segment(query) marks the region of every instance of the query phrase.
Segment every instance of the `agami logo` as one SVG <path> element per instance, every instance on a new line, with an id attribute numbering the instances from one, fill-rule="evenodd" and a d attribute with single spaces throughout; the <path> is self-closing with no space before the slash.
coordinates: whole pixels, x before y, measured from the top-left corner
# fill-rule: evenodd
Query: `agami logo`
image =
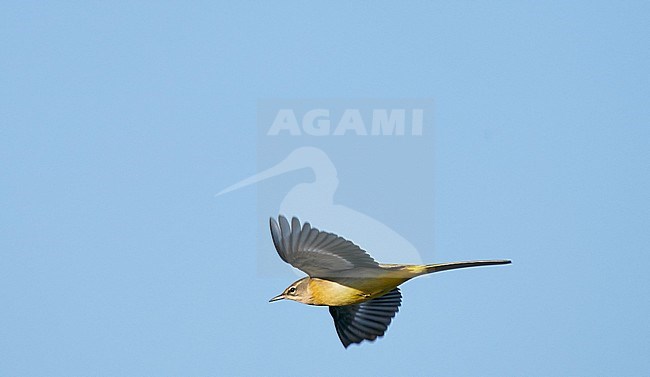
<path id="1" fill-rule="evenodd" d="M 268 217 L 285 215 L 318 224 L 321 230 L 335 232 L 372 251 L 373 256 L 385 263 L 402 263 L 419 264 L 433 258 L 435 241 L 433 229 L 434 213 L 434 108 L 432 99 L 273 99 L 259 101 L 257 110 L 257 171 L 232 178 L 235 183 L 220 191 L 221 195 L 255 185 L 257 193 L 256 204 L 258 215 L 257 272 L 269 276 L 281 273 L 276 254 L 269 252 L 268 231 Z"/>
<path id="2" fill-rule="evenodd" d="M 417 136 L 422 136 L 424 112 L 422 108 L 402 109 L 364 109 L 352 108 L 344 109 L 340 115 L 330 109 L 322 108 L 311 109 L 303 112 L 298 112 L 293 109 L 284 108 L 278 110 L 272 123 L 267 132 L 267 136 L 289 135 L 294 136 L 308 135 L 313 136 L 343 136 L 347 135 L 366 136 L 402 136 L 406 135 Z"/>

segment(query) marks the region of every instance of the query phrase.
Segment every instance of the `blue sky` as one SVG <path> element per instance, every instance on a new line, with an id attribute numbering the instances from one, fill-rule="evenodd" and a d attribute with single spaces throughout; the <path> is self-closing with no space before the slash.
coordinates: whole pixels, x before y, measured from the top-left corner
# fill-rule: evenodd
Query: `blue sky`
<path id="1" fill-rule="evenodd" d="M 0 376 L 160 375 L 425 375 L 452 376 L 646 375 L 649 369 L 650 266 L 650 92 L 648 47 L 650 5 L 643 1 L 601 2 L 367 2 L 312 5 L 298 2 L 244 2 L 220 6 L 211 2 L 3 2 L 0 11 Z M 418 223 L 425 213 L 435 213 L 432 262 L 510 257 L 513 265 L 451 272 L 410 282 L 403 287 L 404 303 L 384 339 L 343 350 L 326 309 L 289 302 L 267 303 L 296 277 L 277 257 L 279 273 L 269 276 L 257 273 L 259 244 L 274 254 L 269 235 L 258 230 L 266 221 L 255 185 L 217 198 L 216 192 L 258 171 L 257 105 L 261 99 L 431 98 L 435 101 L 434 205 L 422 209 L 408 204 L 395 227 Z M 342 191 L 349 205 L 380 213 L 382 204 Z M 406 165 L 402 174 L 419 174 L 417 164 Z M 385 208 L 398 208 L 403 196 Z M 389 210 L 381 220 L 390 224 Z"/>

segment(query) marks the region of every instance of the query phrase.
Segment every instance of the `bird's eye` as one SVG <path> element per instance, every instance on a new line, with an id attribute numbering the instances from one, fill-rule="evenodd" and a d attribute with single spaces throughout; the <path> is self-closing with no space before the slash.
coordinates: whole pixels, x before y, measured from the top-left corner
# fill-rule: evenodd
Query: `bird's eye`
<path id="1" fill-rule="evenodd" d="M 291 287 L 288 291 L 288 293 L 293 294 L 296 292 L 296 288 L 295 287 Z"/>

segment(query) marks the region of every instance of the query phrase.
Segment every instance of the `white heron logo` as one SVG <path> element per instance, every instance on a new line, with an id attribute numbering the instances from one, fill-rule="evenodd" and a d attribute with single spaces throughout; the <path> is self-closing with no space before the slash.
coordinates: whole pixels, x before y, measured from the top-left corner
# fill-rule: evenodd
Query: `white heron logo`
<path id="1" fill-rule="evenodd" d="M 298 184 L 291 188 L 284 197 L 279 208 L 279 214 L 298 217 L 304 221 L 308 221 L 320 229 L 337 233 L 353 241 L 366 250 L 370 251 L 377 260 L 388 263 L 392 262 L 421 264 L 422 260 L 416 248 L 406 239 L 385 224 L 365 214 L 344 205 L 334 203 L 334 195 L 339 184 L 336 167 L 328 156 L 323 150 L 313 147 L 300 147 L 291 152 L 287 157 L 276 165 L 226 188 L 216 195 L 221 195 L 282 174 L 299 169 L 308 168 L 313 171 L 315 179 L 311 182 Z"/>

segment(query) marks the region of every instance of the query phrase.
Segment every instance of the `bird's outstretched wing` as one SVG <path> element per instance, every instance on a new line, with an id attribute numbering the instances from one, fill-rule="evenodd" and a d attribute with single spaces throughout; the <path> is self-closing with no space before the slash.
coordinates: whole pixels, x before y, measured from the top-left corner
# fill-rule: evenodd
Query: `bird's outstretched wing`
<path id="1" fill-rule="evenodd" d="M 279 216 L 279 223 L 274 219 L 270 218 L 270 229 L 274 245 L 282 260 L 303 271 L 312 277 L 334 277 L 341 274 L 341 272 L 363 267 L 372 268 L 378 268 L 378 263 L 363 250 L 353 243 L 339 236 L 313 228 L 306 221 L 302 227 L 297 217 L 292 218 L 291 226 L 285 216 Z"/>
<path id="2" fill-rule="evenodd" d="M 332 306 L 328 308 L 333 318 L 337 333 L 345 349 L 352 343 L 359 343 L 365 340 L 373 341 L 378 337 L 383 336 L 392 319 L 399 310 L 401 303 L 401 293 L 397 287 L 385 295 L 356 305 L 340 306 Z"/>

